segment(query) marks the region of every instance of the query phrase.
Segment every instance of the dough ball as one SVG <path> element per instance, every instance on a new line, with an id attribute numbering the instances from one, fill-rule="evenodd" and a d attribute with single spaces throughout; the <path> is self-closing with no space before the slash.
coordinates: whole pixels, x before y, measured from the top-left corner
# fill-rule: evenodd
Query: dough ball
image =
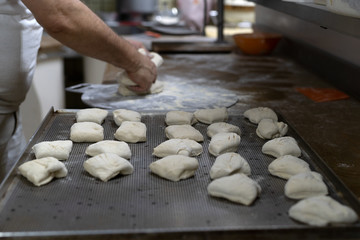
<path id="1" fill-rule="evenodd" d="M 125 142 L 121 141 L 109 140 L 105 140 L 89 145 L 86 149 L 85 153 L 90 156 L 94 156 L 98 155 L 102 153 L 113 153 L 121 157 L 126 159 L 130 159 L 131 157 L 131 151 L 129 145 Z"/>
<path id="2" fill-rule="evenodd" d="M 202 142 L 204 139 L 203 135 L 196 129 L 193 126 L 189 125 L 172 125 L 165 128 L 165 133 L 168 139 L 190 139 L 198 142 Z"/>
<path id="3" fill-rule="evenodd" d="M 228 115 L 227 108 L 216 108 L 214 109 L 202 109 L 195 111 L 194 115 L 196 119 L 200 122 L 207 124 L 211 124 L 217 122 L 224 122 L 228 120 Z"/>
<path id="4" fill-rule="evenodd" d="M 202 145 L 195 141 L 190 139 L 170 139 L 160 144 L 156 147 L 154 148 L 153 155 L 157 156 L 158 157 L 165 157 L 171 155 L 181 155 L 188 156 L 192 157 L 200 155 L 203 151 L 203 149 Z"/>
<path id="5" fill-rule="evenodd" d="M 276 123 L 278 120 L 278 118 L 275 112 L 271 109 L 267 107 L 256 107 L 258 108 L 253 108 L 248 110 L 244 112 L 244 117 L 249 119 L 250 122 L 257 124 L 263 119 L 271 119 L 275 121 Z"/>
<path id="6" fill-rule="evenodd" d="M 185 156 L 181 155 L 170 155 L 156 161 L 150 164 L 150 168 L 153 173 L 163 178 L 167 179 L 171 181 L 177 181 L 188 178 L 194 176 L 195 172 L 198 168 L 198 160 L 195 158 Z"/>
<path id="7" fill-rule="evenodd" d="M 64 164 L 55 158 L 53 157 L 47 157 L 45 158 L 41 158 L 26 162 L 20 165 L 18 169 L 21 175 L 31 182 L 36 186 L 40 186 L 48 183 L 54 178 L 61 178 L 66 177 L 68 172 Z"/>
<path id="8" fill-rule="evenodd" d="M 210 124 L 207 129 L 207 134 L 210 138 L 214 136 L 215 134 L 220 133 L 227 133 L 232 132 L 238 134 L 239 136 L 241 135 L 241 131 L 239 127 L 225 122 L 218 122 Z"/>
<path id="9" fill-rule="evenodd" d="M 59 140 L 55 141 L 45 141 L 35 144 L 32 148 L 36 158 L 38 159 L 46 157 L 53 157 L 59 160 L 66 160 L 68 159 L 73 146 L 73 142 L 70 140 Z"/>
<path id="10" fill-rule="evenodd" d="M 76 121 L 79 122 L 93 122 L 98 124 L 102 124 L 102 123 L 107 116 L 109 111 L 97 108 L 88 108 L 86 109 L 82 109 L 76 112 Z"/>
<path id="11" fill-rule="evenodd" d="M 134 170 L 132 164 L 127 160 L 113 153 L 102 153 L 85 161 L 83 165 L 86 171 L 93 176 L 105 182 L 118 175 L 118 174 L 127 175 L 132 174 Z"/>
<path id="12" fill-rule="evenodd" d="M 102 141 L 104 138 L 104 130 L 102 126 L 96 123 L 92 122 L 81 122 L 73 124 L 70 130 L 70 139 L 74 142 L 95 142 Z"/>
<path id="13" fill-rule="evenodd" d="M 157 81 L 153 84 L 152 85 L 147 93 L 137 93 L 128 89 L 128 86 L 135 86 L 136 84 L 129 79 L 128 81 L 131 81 L 131 84 L 127 84 L 121 83 L 125 81 L 120 81 L 118 89 L 118 93 L 123 96 L 132 96 L 150 94 L 154 94 L 162 92 L 164 88 L 164 84 L 162 81 L 156 80 Z"/>
<path id="14" fill-rule="evenodd" d="M 224 198 L 233 202 L 248 205 L 252 204 L 253 202 L 261 192 L 261 188 L 258 183 L 243 174 L 239 173 L 232 175 L 216 179 L 209 184 L 207 188 L 209 195 L 216 197 Z"/>
<path id="15" fill-rule="evenodd" d="M 235 133 L 219 133 L 215 135 L 214 135 L 211 140 L 209 146 L 209 151 L 212 155 L 217 156 L 227 152 L 236 152 L 240 144 L 240 140 L 241 140 L 240 136 Z"/>
<path id="16" fill-rule="evenodd" d="M 196 123 L 197 121 L 195 118 L 193 113 L 182 111 L 169 111 L 171 112 L 167 112 L 165 119 L 166 124 L 169 125 L 192 125 Z"/>
<path id="17" fill-rule="evenodd" d="M 311 171 L 308 163 L 301 159 L 290 155 L 284 155 L 286 156 L 279 157 L 269 164 L 268 169 L 271 174 L 278 177 L 285 179 L 289 179 L 290 177 L 299 173 L 305 172 L 309 172 Z"/>
<path id="18" fill-rule="evenodd" d="M 359 219 L 355 211 L 349 207 L 341 204 L 330 197 L 326 196 L 317 196 L 315 197 L 311 197 L 300 201 L 289 209 L 289 216 L 296 220 L 312 226 L 325 226 L 329 224 L 347 224 L 356 222 Z"/>
<path id="19" fill-rule="evenodd" d="M 265 139 L 271 139 L 279 137 L 282 137 L 287 133 L 288 129 L 288 125 L 282 122 L 277 122 L 271 119 L 262 119 L 259 123 L 257 129 L 256 128 L 256 133 L 260 138 Z"/>
<path id="20" fill-rule="evenodd" d="M 211 179 L 215 179 L 226 176 L 236 173 L 242 173 L 246 175 L 250 175 L 251 173 L 251 169 L 247 161 L 237 153 L 226 153 L 217 157 L 212 167 L 211 166 L 210 175 Z"/>
<path id="21" fill-rule="evenodd" d="M 113 118 L 118 127 L 119 126 L 120 126 L 123 121 L 141 122 L 141 114 L 137 112 L 132 110 L 122 109 L 118 109 L 113 111 Z"/>
<path id="22" fill-rule="evenodd" d="M 295 199 L 301 199 L 310 197 L 315 196 L 326 195 L 328 194 L 328 190 L 326 185 L 323 181 L 322 177 L 319 173 L 315 172 L 304 172 L 295 175 L 289 178 L 289 179 L 285 185 L 285 194 L 288 198 Z"/>
<path id="23" fill-rule="evenodd" d="M 291 137 L 287 136 L 289 137 L 283 137 L 277 138 L 270 140 L 263 145 L 262 150 L 263 153 L 269 155 L 273 156 L 277 158 L 281 156 L 287 155 L 291 155 L 296 157 L 300 157 L 301 155 L 301 151 L 295 139 Z"/>
<path id="24" fill-rule="evenodd" d="M 116 131 L 114 135 L 116 139 L 127 142 L 131 143 L 144 142 L 146 141 L 146 133 L 147 129 L 145 124 L 141 122 L 124 121 L 121 125 Z"/>

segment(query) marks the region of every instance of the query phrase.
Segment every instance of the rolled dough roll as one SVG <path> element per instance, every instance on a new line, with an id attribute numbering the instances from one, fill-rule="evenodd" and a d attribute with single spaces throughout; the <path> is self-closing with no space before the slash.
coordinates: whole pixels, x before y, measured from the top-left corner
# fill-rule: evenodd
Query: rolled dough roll
<path id="1" fill-rule="evenodd" d="M 122 109 L 118 109 L 113 111 L 113 118 L 118 127 L 119 126 L 120 126 L 123 121 L 141 122 L 141 114 L 138 112 L 132 110 Z"/>
<path id="2" fill-rule="evenodd" d="M 326 196 L 317 196 L 315 197 L 311 197 L 300 201 L 289 209 L 289 216 L 296 220 L 312 226 L 325 226 L 329 224 L 347 224 L 356 222 L 359 219 L 355 211 L 349 207 L 341 204 L 330 197 Z"/>
<path id="3" fill-rule="evenodd" d="M 105 140 L 89 145 L 86 149 L 85 153 L 90 156 L 94 156 L 98 155 L 102 153 L 113 153 L 121 157 L 126 159 L 130 159 L 131 157 L 131 151 L 129 145 L 125 142 L 121 141 L 109 140 Z"/>
<path id="4" fill-rule="evenodd" d="M 292 137 L 286 136 L 288 137 L 282 137 L 273 139 L 268 141 L 263 145 L 262 150 L 263 153 L 269 155 L 273 156 L 277 158 L 286 155 L 291 155 L 296 157 L 300 157 L 301 155 L 301 151 L 295 139 Z"/>
<path id="5" fill-rule="evenodd" d="M 247 161 L 241 156 L 237 153 L 226 153 L 217 157 L 213 165 L 210 170 L 210 175 L 211 179 L 215 179 L 233 174 L 238 173 L 242 173 L 246 175 L 250 175 L 251 173 L 251 169 Z"/>
<path id="6" fill-rule="evenodd" d="M 74 142 L 95 142 L 102 141 L 104 138 L 104 128 L 100 125 L 96 123 L 92 122 L 81 122 L 73 124 L 70 130 L 70 139 Z"/>
<path id="7" fill-rule="evenodd" d="M 163 178 L 167 179 L 171 181 L 178 181 L 194 176 L 195 172 L 198 168 L 198 160 L 195 158 L 185 156 L 181 155 L 170 155 L 156 161 L 150 164 L 150 168 L 153 173 Z"/>
<path id="8" fill-rule="evenodd" d="M 285 194 L 288 198 L 295 199 L 301 199 L 315 196 L 326 195 L 328 194 L 328 189 L 326 185 L 323 181 L 322 177 L 319 173 L 315 172 L 304 172 L 295 175 L 289 178 L 289 179 L 285 185 Z"/>
<path id="9" fill-rule="evenodd" d="M 239 127 L 225 122 L 216 122 L 218 123 L 213 123 L 207 127 L 207 134 L 210 138 L 214 136 L 215 134 L 220 133 L 224 133 L 232 132 L 238 134 L 239 136 L 241 135 L 241 131 Z"/>
<path id="10" fill-rule="evenodd" d="M 228 120 L 228 113 L 226 108 L 216 108 L 214 109 L 201 109 L 194 112 L 194 115 L 196 119 L 200 122 L 207 124 L 211 124 L 217 122 L 224 122 Z"/>
<path id="11" fill-rule="evenodd" d="M 299 173 L 306 172 L 310 172 L 311 170 L 308 163 L 301 159 L 290 155 L 287 155 L 280 157 L 271 162 L 268 167 L 269 172 L 273 175 L 284 179 L 289 179 L 290 177 Z"/>
<path id="12" fill-rule="evenodd" d="M 145 124 L 141 122 L 138 122 L 124 121 L 121 125 L 116 131 L 114 135 L 116 139 L 127 142 L 131 143 L 144 142 L 146 141 L 146 133 L 147 129 Z"/>
<path id="13" fill-rule="evenodd" d="M 275 121 L 276 123 L 278 120 L 278 118 L 276 114 L 271 108 L 265 107 L 256 107 L 258 108 L 253 108 L 248 110 L 244 112 L 244 117 L 249 119 L 250 122 L 257 124 L 263 119 L 271 119 Z"/>
<path id="14" fill-rule="evenodd" d="M 259 184 L 245 175 L 240 173 L 232 175 L 216 179 L 209 184 L 207 188 L 209 195 L 216 197 L 224 198 L 233 202 L 248 205 L 252 204 L 253 202 L 261 192 L 261 188 Z"/>
<path id="15" fill-rule="evenodd" d="M 107 116 L 109 111 L 97 108 L 88 108 L 86 109 L 82 109 L 76 112 L 76 121 L 79 122 L 93 122 L 98 124 L 102 124 L 102 123 Z"/>
<path id="16" fill-rule="evenodd" d="M 202 145 L 193 140 L 189 139 L 170 139 L 160 144 L 156 147 L 155 147 L 152 154 L 158 157 L 165 157 L 171 155 L 181 155 L 188 156 L 192 157 L 200 155 L 203 151 L 203 149 Z"/>
<path id="17" fill-rule="evenodd" d="M 127 175 L 132 174 L 134 170 L 132 164 L 127 160 L 113 153 L 102 153 L 85 161 L 83 165 L 86 171 L 93 176 L 105 182 L 118 175 L 118 174 Z"/>
<path id="18" fill-rule="evenodd" d="M 189 125 L 172 125 L 165 128 L 165 133 L 168 139 L 190 139 L 198 142 L 202 142 L 204 139 L 203 135 L 201 134 L 199 130 L 195 129 L 193 126 Z"/>
<path id="19" fill-rule="evenodd" d="M 256 133 L 260 138 L 265 139 L 271 139 L 279 137 L 282 137 L 287 133 L 288 129 L 288 125 L 282 122 L 277 122 L 271 119 L 262 119 L 259 123 L 257 129 L 256 128 Z"/>
<path id="20" fill-rule="evenodd" d="M 214 135 L 211 140 L 209 146 L 209 151 L 212 155 L 217 156 L 227 152 L 236 152 L 240 143 L 240 139 L 241 140 L 240 136 L 235 133 L 219 133 L 215 135 Z"/>
<path id="21" fill-rule="evenodd" d="M 66 177 L 68 172 L 64 164 L 55 158 L 53 157 L 47 157 L 45 158 L 41 158 L 26 162 L 20 165 L 18 169 L 21 175 L 31 182 L 36 186 L 40 186 L 48 183 L 54 178 L 61 178 Z"/>
<path id="22" fill-rule="evenodd" d="M 68 159 L 73 146 L 73 142 L 70 140 L 59 140 L 55 141 L 45 141 L 35 144 L 32 148 L 36 158 L 38 159 L 46 157 L 53 157 L 59 160 L 66 160 Z"/>
<path id="23" fill-rule="evenodd" d="M 182 111 L 169 111 L 171 112 L 167 112 L 165 119 L 166 124 L 169 125 L 192 125 L 196 123 L 197 121 L 193 113 Z"/>

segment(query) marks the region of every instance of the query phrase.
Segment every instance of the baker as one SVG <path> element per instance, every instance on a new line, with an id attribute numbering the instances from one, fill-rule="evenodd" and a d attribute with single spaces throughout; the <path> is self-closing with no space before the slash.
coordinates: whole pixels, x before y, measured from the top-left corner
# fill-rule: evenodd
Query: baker
<path id="1" fill-rule="evenodd" d="M 21 125 L 19 114 L 19 106 L 24 100 L 31 83 L 35 70 L 37 55 L 40 44 L 43 29 L 51 36 L 67 46 L 82 54 L 105 61 L 115 66 L 125 69 L 129 77 L 137 85 L 129 87 L 133 92 L 146 93 L 157 78 L 156 66 L 149 57 L 138 53 L 137 49 L 142 45 L 135 42 L 131 43 L 116 34 L 88 8 L 79 0 L 0 0 L 0 121 L 0 170 L 3 175 L 16 161 L 21 154 L 26 144 Z"/>

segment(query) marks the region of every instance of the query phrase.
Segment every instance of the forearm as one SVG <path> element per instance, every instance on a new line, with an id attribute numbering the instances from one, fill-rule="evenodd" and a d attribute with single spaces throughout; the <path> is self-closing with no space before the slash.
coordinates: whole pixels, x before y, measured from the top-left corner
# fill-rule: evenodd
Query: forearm
<path id="1" fill-rule="evenodd" d="M 67 46 L 82 54 L 108 62 L 114 65 L 125 69 L 130 72 L 135 71 L 139 68 L 141 55 L 137 52 L 136 48 L 127 41 L 116 34 L 100 19 L 95 14 L 79 1 L 75 0 L 35 0 L 23 0 L 24 4 L 30 9 L 39 23 L 43 26 L 47 33 Z"/>

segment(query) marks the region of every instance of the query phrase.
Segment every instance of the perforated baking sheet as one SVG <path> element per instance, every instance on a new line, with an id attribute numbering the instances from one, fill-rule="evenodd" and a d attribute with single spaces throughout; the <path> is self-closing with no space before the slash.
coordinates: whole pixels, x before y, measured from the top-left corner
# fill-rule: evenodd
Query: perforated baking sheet
<path id="1" fill-rule="evenodd" d="M 303 233 L 308 230 L 312 232 L 327 230 L 359 234 L 359 224 L 327 227 L 328 228 L 313 228 L 294 221 L 288 217 L 287 211 L 296 201 L 287 199 L 284 195 L 285 180 L 271 176 L 266 168 L 274 158 L 261 153 L 261 147 L 266 142 L 258 137 L 255 132 L 256 126 L 247 121 L 241 114 L 230 115 L 229 123 L 240 126 L 242 131 L 241 142 L 238 152 L 249 162 L 252 170 L 251 178 L 258 182 L 262 189 L 260 196 L 250 207 L 233 203 L 224 199 L 210 197 L 207 193 L 207 187 L 210 182 L 209 172 L 215 158 L 208 153 L 209 139 L 206 134 L 207 125 L 198 123 L 194 126 L 204 135 L 205 140 L 202 144 L 204 151 L 198 158 L 200 165 L 194 177 L 178 182 L 172 182 L 151 174 L 148 165 L 158 158 L 152 156 L 152 149 L 166 139 L 164 131 L 166 126 L 164 121 L 165 113 L 143 113 L 142 121 L 147 125 L 147 141 L 143 143 L 129 144 L 132 152 L 131 162 L 135 170 L 133 174 L 128 176 L 119 176 L 105 183 L 90 176 L 83 168 L 83 162 L 88 158 L 85 154 L 85 149 L 91 143 L 74 143 L 70 158 L 64 162 L 69 172 L 67 178 L 57 179 L 44 186 L 36 187 L 14 171 L 2 185 L 0 191 L 2 197 L 0 203 L 0 237 L 23 237 L 30 238 L 75 236 L 79 237 L 114 236 L 118 239 L 122 236 L 142 236 L 146 238 L 164 236 L 183 236 L 190 233 L 197 234 L 222 233 L 239 234 L 251 231 L 260 232 L 275 231 L 299 231 Z M 33 139 L 18 164 L 35 158 L 30 147 L 39 141 L 69 139 L 70 128 L 75 121 L 75 113 L 71 111 L 51 112 Z M 322 173 L 329 188 L 330 195 L 341 202 L 351 206 L 359 213 L 359 203 L 323 163 L 290 127 L 288 134 L 296 138 L 303 153 L 302 158 L 308 162 L 313 170 Z M 113 139 L 117 128 L 110 114 L 103 124 L 106 139 Z"/>

